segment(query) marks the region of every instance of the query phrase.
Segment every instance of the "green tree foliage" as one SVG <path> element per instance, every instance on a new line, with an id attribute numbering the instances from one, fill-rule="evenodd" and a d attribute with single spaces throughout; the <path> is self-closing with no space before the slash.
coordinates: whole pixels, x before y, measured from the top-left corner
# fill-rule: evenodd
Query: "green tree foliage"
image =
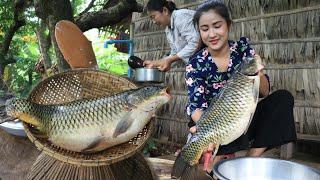
<path id="1" fill-rule="evenodd" d="M 17 96 L 21 96 L 25 97 L 30 91 L 42 78 L 35 70 L 35 66 L 42 56 L 39 51 L 40 47 L 36 34 L 37 29 L 40 25 L 38 16 L 40 17 L 37 10 L 33 5 L 36 4 L 36 1 L 30 0 L 0 0 L 0 65 L 8 58 L 15 60 L 15 63 L 7 65 L 5 69 L 0 69 L 3 74 L 0 78 L 9 89 L 12 92 Z M 94 51 L 98 62 L 99 68 L 119 75 L 126 75 L 128 68 L 127 62 L 128 54 L 117 52 L 116 48 L 111 44 L 108 48 L 104 48 L 102 43 L 94 43 L 93 44 Z M 109 8 L 116 5 L 121 1 L 95 0 L 70 0 L 73 15 L 75 19 L 80 16 L 84 17 L 89 12 L 95 12 Z M 9 50 L 5 53 L 1 50 L 6 38 L 7 33 L 14 24 L 17 19 L 26 21 L 24 25 L 14 32 L 14 36 L 10 42 Z M 107 25 L 101 28 L 100 31 L 109 32 L 106 34 L 114 33 L 118 31 L 123 31 L 123 25 L 114 24 L 114 26 L 110 25 Z M 52 46 L 48 52 L 53 61 L 56 60 L 54 53 Z M 16 11 L 18 6 L 23 6 L 22 11 Z M 97 41 L 102 42 L 108 38 L 102 37 Z M 41 11 L 45 15 L 49 12 Z M 48 36 L 48 29 L 44 34 Z M 53 66 L 58 63 L 52 61 Z M 129 14 L 133 11 L 131 8 Z M 5 65 L 0 67 L 5 67 Z"/>
<path id="2" fill-rule="evenodd" d="M 19 19 L 25 19 L 29 22 L 25 24 L 27 25 L 21 27 L 14 35 L 10 44 L 8 53 L 4 54 L 3 50 L 0 51 L 2 58 L 0 58 L 0 62 L 2 63 L 8 58 L 12 58 L 17 62 L 14 64 L 10 64 L 7 66 L 3 76 L 4 83 L 8 85 L 9 91 L 11 91 L 18 96 L 25 96 L 29 92 L 31 88 L 40 78 L 39 74 L 34 72 L 34 66 L 37 61 L 39 57 L 38 46 L 37 41 L 34 30 L 37 24 L 37 19 L 32 8 L 27 8 L 23 13 L 19 14 Z M 0 1 L 0 48 L 2 47 L 5 40 L 6 33 L 10 30 L 10 26 L 14 23 L 14 10 L 14 0 L 6 0 L 4 1 Z"/>
<path id="3" fill-rule="evenodd" d="M 99 69 L 108 71 L 108 72 L 119 75 L 126 75 L 128 70 L 128 65 L 127 61 L 128 57 L 128 54 L 124 53 L 118 52 L 114 45 L 109 45 L 108 48 L 103 48 L 103 43 L 95 43 L 93 44 L 94 52 L 95 52 L 99 68 Z"/>
<path id="4" fill-rule="evenodd" d="M 39 73 L 35 72 L 35 64 L 37 63 L 39 56 L 38 44 L 35 42 L 29 42 L 29 43 L 22 45 L 19 49 L 19 51 L 17 61 L 15 64 L 12 64 L 7 67 L 10 75 L 9 79 L 11 79 L 10 85 L 9 89 L 13 92 L 18 96 L 22 97 L 26 97 L 35 85 L 40 81 L 41 77 Z"/>

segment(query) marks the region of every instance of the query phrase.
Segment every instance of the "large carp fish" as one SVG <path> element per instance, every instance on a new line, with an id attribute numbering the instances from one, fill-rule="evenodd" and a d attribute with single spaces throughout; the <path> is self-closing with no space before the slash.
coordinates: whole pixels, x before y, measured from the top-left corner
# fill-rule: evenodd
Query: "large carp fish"
<path id="1" fill-rule="evenodd" d="M 213 156 L 215 156 L 220 145 L 224 145 L 228 144 L 244 134 L 248 127 L 258 102 L 260 80 L 258 73 L 263 67 L 260 61 L 252 57 L 247 57 L 242 62 L 239 69 L 235 71 L 224 87 L 221 90 L 217 96 L 212 100 L 210 105 L 200 118 L 196 123 L 197 131 L 182 149 L 182 150 L 175 161 L 171 175 L 173 179 L 182 177 L 182 179 L 191 179 L 201 156 L 204 150 L 208 148 L 210 142 L 216 145 Z"/>
<path id="2" fill-rule="evenodd" d="M 97 98 L 77 100 L 69 103 L 54 105 L 43 105 L 34 103 L 24 99 L 11 99 L 6 102 L 6 111 L 8 115 L 19 119 L 34 126 L 46 135 L 53 144 L 72 151 L 81 152 L 96 152 L 128 141 L 137 135 L 151 119 L 157 109 L 169 101 L 171 97 L 168 93 L 166 88 L 158 86 L 147 86 L 122 92 L 114 95 Z"/>

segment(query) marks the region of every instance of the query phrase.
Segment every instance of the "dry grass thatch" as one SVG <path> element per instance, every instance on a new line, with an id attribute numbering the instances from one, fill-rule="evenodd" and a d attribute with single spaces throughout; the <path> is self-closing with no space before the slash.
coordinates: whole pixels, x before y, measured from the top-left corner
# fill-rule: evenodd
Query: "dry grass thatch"
<path id="1" fill-rule="evenodd" d="M 243 36 L 250 38 L 254 48 L 261 56 L 266 65 L 266 72 L 270 77 L 272 90 L 283 89 L 289 90 L 295 96 L 295 103 L 294 114 L 298 133 L 320 135 L 320 90 L 320 20 L 320 0 L 262 0 L 257 1 L 247 0 L 223 0 L 228 6 L 234 21 L 230 35 L 232 39 L 236 40 Z M 170 140 L 176 142 L 183 142 L 188 131 L 186 126 L 188 119 L 185 114 L 185 109 L 188 99 L 186 93 L 184 78 L 184 65 L 181 63 L 174 66 L 170 72 L 166 73 L 166 83 L 172 87 L 174 96 L 174 100 L 163 108 L 158 114 L 158 137 L 165 136 Z M 146 15 L 146 13 L 139 14 L 135 13 L 132 20 L 134 26 L 133 36 L 135 43 L 135 54 L 145 59 L 158 59 L 162 57 L 170 51 L 165 36 L 163 29 L 154 25 Z M 189 0 L 175 0 L 174 2 L 181 8 L 195 9 L 199 5 L 205 1 L 201 0 L 193 1 Z M 143 0 L 142 2 L 146 4 L 147 0 Z"/>

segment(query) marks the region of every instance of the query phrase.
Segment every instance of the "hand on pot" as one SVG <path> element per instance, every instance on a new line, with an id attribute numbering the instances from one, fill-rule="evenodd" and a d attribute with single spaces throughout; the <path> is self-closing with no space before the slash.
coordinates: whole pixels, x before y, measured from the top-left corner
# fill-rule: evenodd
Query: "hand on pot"
<path id="1" fill-rule="evenodd" d="M 144 63 L 145 67 L 150 68 L 156 68 L 160 70 L 161 71 L 166 71 L 170 70 L 171 66 L 172 63 L 176 61 L 181 60 L 179 56 L 177 55 L 173 55 L 169 56 L 159 60 L 149 61 L 150 60 L 144 61 Z"/>
<path id="2" fill-rule="evenodd" d="M 148 60 L 144 61 L 144 66 L 148 68 L 156 68 L 160 70 L 161 71 L 166 71 L 170 70 L 171 66 L 171 62 L 172 63 L 169 59 L 163 59 L 159 60 L 156 60 L 152 61 Z"/>

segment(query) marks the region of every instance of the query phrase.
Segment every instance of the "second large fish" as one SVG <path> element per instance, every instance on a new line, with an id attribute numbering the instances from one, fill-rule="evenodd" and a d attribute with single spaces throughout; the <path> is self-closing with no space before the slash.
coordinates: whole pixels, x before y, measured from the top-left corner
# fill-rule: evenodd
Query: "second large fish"
<path id="1" fill-rule="evenodd" d="M 197 128 L 197 131 L 183 149 L 179 156 L 177 158 L 173 167 L 172 174 L 172 178 L 178 178 L 182 176 L 186 179 L 190 179 L 189 175 L 191 175 L 190 171 L 194 169 L 193 166 L 197 164 L 204 150 L 208 147 L 209 143 L 213 143 L 216 145 L 215 152 L 216 153 L 220 145 L 225 145 L 235 140 L 245 132 L 255 111 L 258 100 L 260 79 L 257 72 L 263 68 L 260 61 L 257 60 L 252 57 L 248 57 L 243 60 L 241 69 L 235 72 L 223 89 L 220 92 L 217 98 L 213 100 L 208 108 L 204 113 L 196 124 Z"/>
<path id="2" fill-rule="evenodd" d="M 99 98 L 79 100 L 61 105 L 42 105 L 34 103 L 24 99 L 12 99 L 6 103 L 6 110 L 8 115 L 19 119 L 35 126 L 42 132 L 46 134 L 51 142 L 56 145 L 72 151 L 83 152 L 93 152 L 100 151 L 112 146 L 126 142 L 136 136 L 150 120 L 152 116 L 158 108 L 169 101 L 170 95 L 166 92 L 167 88 L 156 86 L 149 86 L 141 88 L 130 90 L 110 96 L 107 96 Z"/>

